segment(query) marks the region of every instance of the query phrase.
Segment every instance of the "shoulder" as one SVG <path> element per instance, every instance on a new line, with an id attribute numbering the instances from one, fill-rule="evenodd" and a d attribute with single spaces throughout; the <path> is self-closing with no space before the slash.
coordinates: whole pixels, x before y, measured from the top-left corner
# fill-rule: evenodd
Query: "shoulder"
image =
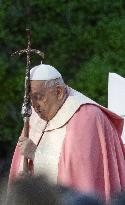
<path id="1" fill-rule="evenodd" d="M 71 124 L 75 124 L 74 123 L 79 125 L 80 127 L 80 123 L 82 126 L 83 124 L 87 125 L 91 123 L 90 122 L 94 124 L 97 122 L 95 121 L 100 121 L 101 119 L 101 122 L 104 118 L 105 113 L 104 115 L 104 113 L 99 106 L 92 104 L 83 104 L 85 105 L 81 105 L 78 110 L 77 110 L 73 116 L 70 121 Z"/>
<path id="2" fill-rule="evenodd" d="M 81 105 L 79 109 L 77 110 L 76 114 L 79 115 L 85 115 L 90 116 L 93 117 L 91 116 L 95 117 L 103 115 L 104 112 L 103 112 L 99 106 L 92 104 L 83 104 L 85 105 Z"/>

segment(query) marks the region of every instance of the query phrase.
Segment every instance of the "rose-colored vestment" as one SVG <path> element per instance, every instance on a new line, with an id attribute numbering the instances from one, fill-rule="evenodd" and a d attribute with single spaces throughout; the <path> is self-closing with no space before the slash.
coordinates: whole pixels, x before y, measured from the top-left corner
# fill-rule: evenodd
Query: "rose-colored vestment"
<path id="1" fill-rule="evenodd" d="M 113 192 L 125 190 L 125 152 L 123 144 L 121 138 L 121 134 L 123 126 L 123 119 L 117 115 L 111 112 L 105 108 L 97 104 L 85 96 L 69 88 L 69 97 L 53 119 L 49 122 L 45 130 L 46 136 L 48 133 L 50 137 L 55 132 L 65 127 L 65 134 L 60 151 L 58 163 L 58 172 L 57 177 L 58 183 L 68 186 L 70 186 L 78 190 L 85 192 L 89 192 L 100 193 L 107 200 Z M 38 117 L 36 113 L 33 112 L 31 119 L 30 126 L 30 136 L 33 141 L 37 144 L 42 132 L 43 128 L 46 123 Z M 20 151 L 17 145 L 13 158 L 9 177 L 10 181 L 18 176 L 19 171 L 22 158 Z M 42 139 L 41 142 L 42 145 Z"/>

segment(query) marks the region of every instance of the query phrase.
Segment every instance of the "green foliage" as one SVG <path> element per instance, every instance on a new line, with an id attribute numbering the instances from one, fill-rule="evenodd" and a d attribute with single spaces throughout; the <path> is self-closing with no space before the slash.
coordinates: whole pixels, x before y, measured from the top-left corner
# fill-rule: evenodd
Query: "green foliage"
<path id="1" fill-rule="evenodd" d="M 97 0 L 74 0 L 70 1 L 64 0 L 23 0 L 19 1 L 11 0 L 0 0 L 0 86 L 0 105 L 1 109 L 0 116 L 0 137 L 3 141 L 9 140 L 11 144 L 15 142 L 19 135 L 23 123 L 20 113 L 24 90 L 24 81 L 26 60 L 25 56 L 13 58 L 10 56 L 12 52 L 26 47 L 27 43 L 25 28 L 29 26 L 32 31 L 32 47 L 36 48 L 45 52 L 45 63 L 51 64 L 57 68 L 62 73 L 67 84 L 80 91 L 103 105 L 107 106 L 107 96 L 108 74 L 110 72 L 116 72 L 124 77 L 125 71 L 125 40 L 124 36 L 125 30 L 125 5 L 123 1 L 117 0 L 107 0 L 103 1 Z M 39 64 L 41 59 L 36 56 L 32 56 L 32 65 Z"/>

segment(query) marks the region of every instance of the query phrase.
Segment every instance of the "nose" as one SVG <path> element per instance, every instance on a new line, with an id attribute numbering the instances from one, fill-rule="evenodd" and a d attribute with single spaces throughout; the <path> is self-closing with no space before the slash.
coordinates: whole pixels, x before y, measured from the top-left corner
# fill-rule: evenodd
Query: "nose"
<path id="1" fill-rule="evenodd" d="M 35 112 L 40 112 L 40 105 L 36 104 L 34 107 L 34 109 L 37 111 Z"/>
<path id="2" fill-rule="evenodd" d="M 40 105 L 32 100 L 31 101 L 32 106 L 37 113 L 40 109 Z"/>

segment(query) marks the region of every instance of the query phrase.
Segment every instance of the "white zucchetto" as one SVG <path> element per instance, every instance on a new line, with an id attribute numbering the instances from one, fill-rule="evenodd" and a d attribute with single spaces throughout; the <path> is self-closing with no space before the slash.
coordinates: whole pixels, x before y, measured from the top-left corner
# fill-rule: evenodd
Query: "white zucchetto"
<path id="1" fill-rule="evenodd" d="M 30 71 L 30 80 L 50 80 L 58 78 L 62 78 L 61 74 L 58 72 L 58 70 L 53 67 L 49 65 L 44 64 L 40 64 L 40 65 L 33 67 Z"/>

